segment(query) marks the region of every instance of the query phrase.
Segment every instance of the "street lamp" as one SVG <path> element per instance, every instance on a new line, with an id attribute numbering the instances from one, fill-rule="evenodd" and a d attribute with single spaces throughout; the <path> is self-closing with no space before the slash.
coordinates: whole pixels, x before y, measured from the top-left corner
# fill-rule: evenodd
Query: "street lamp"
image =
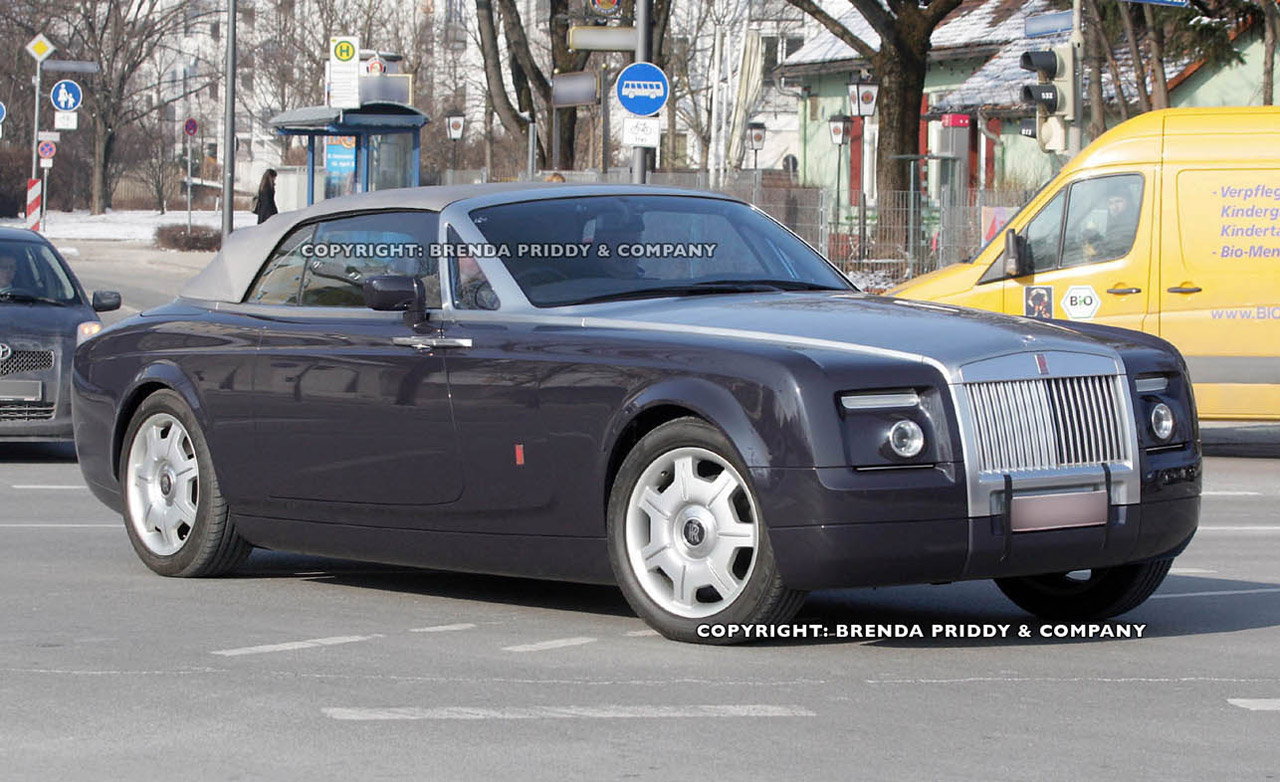
<path id="1" fill-rule="evenodd" d="M 465 124 L 465 115 L 458 111 L 446 115 L 446 128 L 448 136 L 454 143 L 452 168 L 456 171 L 458 166 L 458 147 L 463 136 Z"/>
<path id="2" fill-rule="evenodd" d="M 753 152 L 753 169 L 758 169 L 758 153 L 764 146 L 766 131 L 766 125 L 762 122 L 751 122 L 747 124 L 747 136 L 748 146 Z"/>
<path id="3" fill-rule="evenodd" d="M 848 144 L 851 127 L 851 117 L 844 114 L 832 114 L 828 121 L 832 143 L 837 145 L 836 190 L 833 211 L 834 222 L 839 223 L 839 216 L 841 171 L 843 164 L 843 147 Z"/>
<path id="4" fill-rule="evenodd" d="M 850 103 L 858 117 L 870 117 L 875 116 L 876 106 L 880 85 L 872 79 L 867 71 L 863 71 L 852 77 L 848 87 Z"/>

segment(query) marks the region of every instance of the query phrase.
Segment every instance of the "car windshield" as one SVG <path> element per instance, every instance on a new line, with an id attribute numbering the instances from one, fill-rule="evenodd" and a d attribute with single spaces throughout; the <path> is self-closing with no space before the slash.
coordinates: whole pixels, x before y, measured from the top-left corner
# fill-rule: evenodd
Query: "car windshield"
<path id="1" fill-rule="evenodd" d="M 532 201 L 474 209 L 469 215 L 486 239 L 486 245 L 460 248 L 459 253 L 500 258 L 529 301 L 540 308 L 622 299 L 763 291 L 854 290 L 853 286 L 809 246 L 776 223 L 744 204 L 716 199 L 676 195 L 592 196 Z"/>
<path id="2" fill-rule="evenodd" d="M 78 299 L 76 288 L 62 265 L 48 246 L 38 243 L 0 239 L 0 306 L 20 304 L 41 303 L 59 305 L 74 304 Z"/>

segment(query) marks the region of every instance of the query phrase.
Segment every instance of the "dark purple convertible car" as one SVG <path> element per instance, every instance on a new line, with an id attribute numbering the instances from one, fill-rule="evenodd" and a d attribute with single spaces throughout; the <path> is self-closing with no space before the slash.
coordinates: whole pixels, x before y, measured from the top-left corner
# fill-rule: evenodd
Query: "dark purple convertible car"
<path id="1" fill-rule="evenodd" d="M 385 191 L 333 200 L 239 231 L 176 301 L 107 329 L 75 353 L 75 436 L 84 476 L 99 499 L 122 512 L 136 552 L 151 569 L 169 576 L 210 576 L 233 570 L 254 546 L 425 567 L 619 585 L 637 613 L 668 638 L 708 641 L 709 625 L 785 623 L 813 589 L 991 578 L 1026 611 L 1052 619 L 1097 619 L 1131 610 L 1153 593 L 1198 526 L 1201 460 L 1194 404 L 1183 361 L 1170 345 L 1152 336 L 1084 324 L 1047 323 L 863 294 L 804 242 L 750 205 L 719 195 L 647 187 L 507 185 Z"/>

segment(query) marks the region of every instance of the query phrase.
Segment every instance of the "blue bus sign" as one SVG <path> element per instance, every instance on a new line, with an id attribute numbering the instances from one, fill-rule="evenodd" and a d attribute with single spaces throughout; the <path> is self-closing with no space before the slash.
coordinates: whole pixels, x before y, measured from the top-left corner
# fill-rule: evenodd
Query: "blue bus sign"
<path id="1" fill-rule="evenodd" d="M 623 109 L 634 115 L 641 116 L 650 116 L 659 112 L 666 104 L 669 94 L 669 82 L 664 72 L 652 63 L 644 62 L 636 62 L 623 69 L 616 80 L 616 94 Z"/>

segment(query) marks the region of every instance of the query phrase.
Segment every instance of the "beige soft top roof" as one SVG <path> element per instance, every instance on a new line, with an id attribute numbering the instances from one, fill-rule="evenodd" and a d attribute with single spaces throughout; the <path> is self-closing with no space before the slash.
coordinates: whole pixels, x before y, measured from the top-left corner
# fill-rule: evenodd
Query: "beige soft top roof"
<path id="1" fill-rule="evenodd" d="M 240 302 L 268 255 L 288 232 L 300 224 L 328 215 L 350 212 L 395 209 L 441 211 L 450 205 L 464 200 L 475 199 L 478 206 L 483 204 L 582 196 L 645 194 L 693 195 L 726 199 L 725 195 L 684 189 L 638 185 L 535 183 L 525 182 L 390 189 L 325 200 L 303 209 L 277 214 L 262 224 L 236 230 L 225 240 L 222 248 L 204 269 L 181 289 L 180 297 L 213 301 Z"/>

